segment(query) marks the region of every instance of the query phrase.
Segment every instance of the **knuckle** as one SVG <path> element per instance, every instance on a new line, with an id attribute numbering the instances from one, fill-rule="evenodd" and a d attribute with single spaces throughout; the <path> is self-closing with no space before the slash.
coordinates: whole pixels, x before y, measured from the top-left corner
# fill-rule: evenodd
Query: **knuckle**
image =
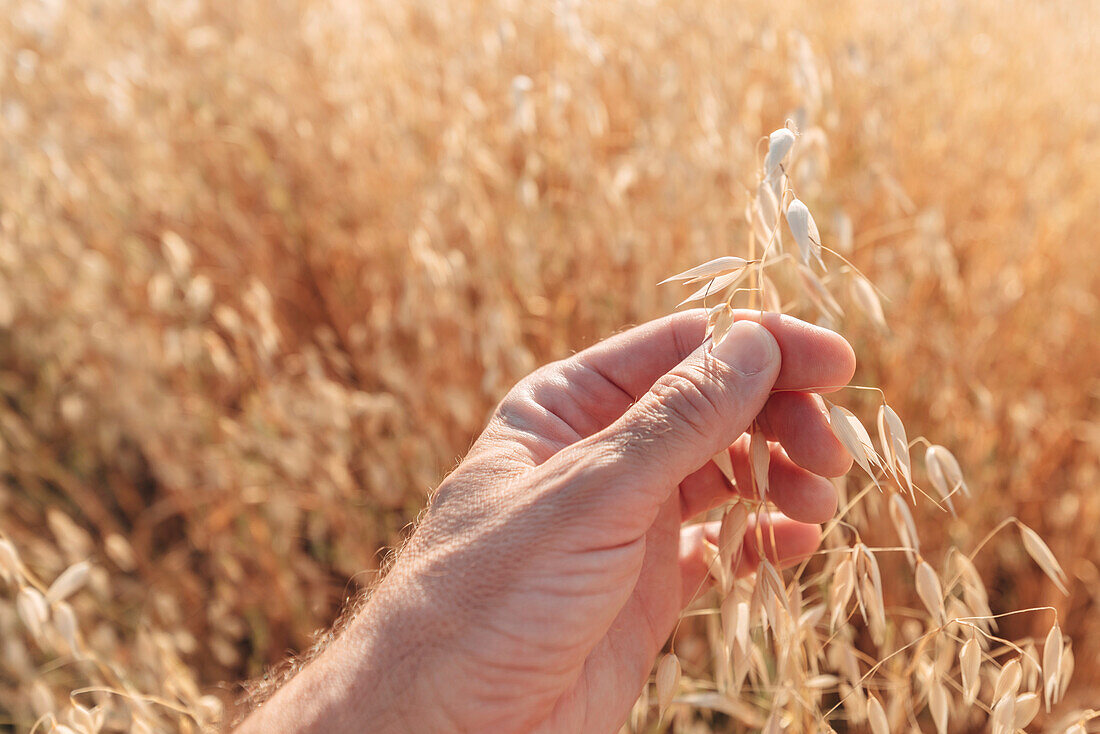
<path id="1" fill-rule="evenodd" d="M 496 408 L 490 422 L 506 429 L 526 430 L 533 424 L 537 422 L 538 418 L 533 402 L 530 398 L 529 394 L 523 391 L 518 391 L 518 385 L 504 397 Z"/>
<path id="2" fill-rule="evenodd" d="M 495 412 L 495 417 L 506 425 L 526 425 L 533 417 L 533 411 L 538 402 L 539 393 L 553 377 L 556 362 L 543 366 L 519 380 L 505 396 L 498 405 Z"/>

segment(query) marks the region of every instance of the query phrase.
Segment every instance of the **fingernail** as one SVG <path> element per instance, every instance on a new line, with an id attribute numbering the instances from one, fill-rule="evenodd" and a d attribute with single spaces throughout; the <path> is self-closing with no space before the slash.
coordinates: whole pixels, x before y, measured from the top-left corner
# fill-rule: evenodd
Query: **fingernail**
<path id="1" fill-rule="evenodd" d="M 755 375 L 772 365 L 779 357 L 779 350 L 774 338 L 766 328 L 752 320 L 742 320 L 736 322 L 729 330 L 723 339 L 712 348 L 713 355 L 739 373 L 745 376 Z"/>

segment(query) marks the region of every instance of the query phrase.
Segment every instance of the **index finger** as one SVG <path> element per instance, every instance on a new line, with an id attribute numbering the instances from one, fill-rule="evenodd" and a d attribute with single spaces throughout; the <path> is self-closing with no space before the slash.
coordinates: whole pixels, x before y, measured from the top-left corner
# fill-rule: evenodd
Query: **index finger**
<path id="1" fill-rule="evenodd" d="M 705 309 L 694 309 L 654 320 L 613 336 L 565 360 L 593 370 L 636 400 L 646 393 L 656 380 L 696 350 L 703 343 L 707 318 Z M 750 319 L 762 323 L 776 339 L 782 355 L 781 370 L 774 387 L 776 391 L 794 390 L 814 392 L 831 392 L 845 385 L 853 376 L 856 362 L 854 352 L 846 340 L 837 333 L 783 314 L 737 309 L 734 320 Z"/>

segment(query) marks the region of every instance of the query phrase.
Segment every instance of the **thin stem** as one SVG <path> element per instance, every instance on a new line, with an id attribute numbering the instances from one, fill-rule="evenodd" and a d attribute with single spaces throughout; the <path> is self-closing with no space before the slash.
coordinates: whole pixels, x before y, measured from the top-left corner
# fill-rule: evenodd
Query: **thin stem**
<path id="1" fill-rule="evenodd" d="M 139 701 L 156 705 L 186 716 L 200 723 L 193 713 L 187 709 L 171 701 L 157 696 L 145 695 L 135 695 L 118 689 L 101 686 L 91 686 L 71 691 L 70 698 L 74 699 L 79 695 L 98 692 L 116 695 L 130 700 Z"/>

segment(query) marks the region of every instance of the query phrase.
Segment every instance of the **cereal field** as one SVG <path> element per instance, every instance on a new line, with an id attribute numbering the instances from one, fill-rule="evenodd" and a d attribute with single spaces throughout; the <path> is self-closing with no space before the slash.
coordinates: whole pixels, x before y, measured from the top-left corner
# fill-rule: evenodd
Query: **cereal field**
<path id="1" fill-rule="evenodd" d="M 925 572 L 903 552 L 881 552 L 883 629 L 854 613 L 840 652 L 821 651 L 822 670 L 769 678 L 765 641 L 737 696 L 723 667 L 720 598 L 706 599 L 679 628 L 677 702 L 661 714 L 656 686 L 641 700 L 624 731 L 816 731 L 823 711 L 838 731 L 937 731 L 1015 731 L 996 719 L 1000 672 L 1019 657 L 1019 694 L 1037 690 L 1032 730 L 1100 731 L 1086 711 L 1100 705 L 1100 90 L 1100 12 L 1089 0 L 933 2 L 504 1 L 66 2 L 5 0 L 0 18 L 0 731 L 201 731 L 231 722 L 248 687 L 292 652 L 301 652 L 375 576 L 509 386 L 537 366 L 673 309 L 688 292 L 656 283 L 719 255 L 750 257 L 770 132 L 796 131 L 789 177 L 835 257 L 819 285 L 777 276 L 778 298 L 763 304 L 831 325 L 851 340 L 860 361 L 855 383 L 881 388 L 913 439 L 923 435 L 958 459 L 967 493 L 946 467 L 953 514 L 928 478 L 924 446 L 913 445 L 913 473 L 931 494 L 907 505 L 946 609 L 974 613 L 973 600 L 951 586 L 953 548 L 970 555 L 992 615 L 1034 608 L 997 619 L 996 635 L 1018 647 L 984 641 L 977 696 L 967 695 L 965 635 L 912 647 L 857 682 L 936 619 Z M 856 469 L 843 484 L 844 497 L 866 496 L 845 517 L 870 549 L 908 546 L 890 499 Z M 1056 617 L 1073 674 L 1052 693 L 1042 661 Z M 838 579 L 830 552 L 807 571 L 804 605 L 824 604 Z M 878 393 L 854 390 L 839 398 L 874 435 Z M 827 549 L 852 543 L 841 527 Z M 786 247 L 799 248 L 779 215 Z"/>

